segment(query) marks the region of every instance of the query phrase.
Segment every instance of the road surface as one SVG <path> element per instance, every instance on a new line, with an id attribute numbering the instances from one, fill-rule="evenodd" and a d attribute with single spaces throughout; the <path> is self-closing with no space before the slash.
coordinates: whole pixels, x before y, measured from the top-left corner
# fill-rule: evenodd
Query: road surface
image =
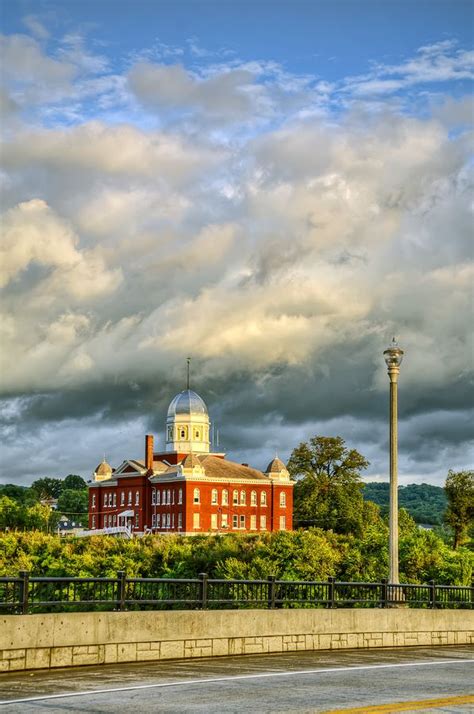
<path id="1" fill-rule="evenodd" d="M 351 714 L 375 714 L 404 711 L 474 714 L 474 647 L 455 647 L 309 652 L 130 664 L 18 673 L 0 675 L 0 714 L 38 712 L 89 712 L 100 713 L 135 712 L 145 714 L 150 712 L 225 714 L 248 712 L 264 714 L 325 712 Z"/>

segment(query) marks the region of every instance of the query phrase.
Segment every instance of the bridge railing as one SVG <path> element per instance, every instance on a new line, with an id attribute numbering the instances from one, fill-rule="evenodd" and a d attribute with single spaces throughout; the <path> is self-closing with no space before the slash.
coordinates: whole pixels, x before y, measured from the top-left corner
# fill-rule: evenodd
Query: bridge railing
<path id="1" fill-rule="evenodd" d="M 469 586 L 454 586 L 438 585 L 432 581 L 425 584 L 391 584 L 384 580 L 375 583 L 335 581 L 334 577 L 322 582 L 277 580 L 274 576 L 259 580 L 237 580 L 211 579 L 203 572 L 198 578 L 184 579 L 162 578 L 128 578 L 123 570 L 114 577 L 73 578 L 69 577 L 31 577 L 27 571 L 20 571 L 18 577 L 0 577 L 0 614 L 13 614 L 106 610 L 138 610 L 275 608 L 379 608 L 399 606 L 421 608 L 474 608 L 474 588 Z"/>

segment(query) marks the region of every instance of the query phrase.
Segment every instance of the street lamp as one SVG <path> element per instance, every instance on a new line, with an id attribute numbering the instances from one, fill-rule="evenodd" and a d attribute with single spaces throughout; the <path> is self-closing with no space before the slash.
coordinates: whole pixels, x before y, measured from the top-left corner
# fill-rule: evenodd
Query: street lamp
<path id="1" fill-rule="evenodd" d="M 390 498 L 389 521 L 389 582 L 393 584 L 399 584 L 398 559 L 398 469 L 397 465 L 398 453 L 398 431 L 397 396 L 398 376 L 404 352 L 399 348 L 394 336 L 390 347 L 383 352 L 387 366 L 390 383 Z"/>

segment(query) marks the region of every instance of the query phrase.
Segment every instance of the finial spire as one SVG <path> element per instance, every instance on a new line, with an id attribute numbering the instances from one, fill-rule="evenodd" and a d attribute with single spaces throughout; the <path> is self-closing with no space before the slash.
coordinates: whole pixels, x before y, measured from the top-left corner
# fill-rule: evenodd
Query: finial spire
<path id="1" fill-rule="evenodd" d="M 189 357 L 187 357 L 187 388 L 189 391 L 190 387 L 190 366 L 191 358 Z"/>

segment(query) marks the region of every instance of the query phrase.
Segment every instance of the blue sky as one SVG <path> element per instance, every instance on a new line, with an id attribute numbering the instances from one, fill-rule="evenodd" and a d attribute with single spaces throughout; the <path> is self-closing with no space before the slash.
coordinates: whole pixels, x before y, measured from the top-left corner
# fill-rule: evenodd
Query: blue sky
<path id="1" fill-rule="evenodd" d="M 167 406 L 183 383 L 185 358 L 192 355 L 194 386 L 205 399 L 231 457 L 263 468 L 276 451 L 286 459 L 295 445 L 315 434 L 342 436 L 370 460 L 369 478 L 387 478 L 387 377 L 381 353 L 395 333 L 406 352 L 400 383 L 400 481 L 442 483 L 448 470 L 472 465 L 472 280 L 472 80 L 474 76 L 472 4 L 460 1 L 362 2 L 135 2 L 17 0 L 3 4 L 1 45 L 2 169 L 2 361 L 0 395 L 4 480 L 27 482 L 44 475 L 90 474 L 105 453 L 113 465 L 142 455 L 144 432 L 155 432 L 159 449 Z"/>

